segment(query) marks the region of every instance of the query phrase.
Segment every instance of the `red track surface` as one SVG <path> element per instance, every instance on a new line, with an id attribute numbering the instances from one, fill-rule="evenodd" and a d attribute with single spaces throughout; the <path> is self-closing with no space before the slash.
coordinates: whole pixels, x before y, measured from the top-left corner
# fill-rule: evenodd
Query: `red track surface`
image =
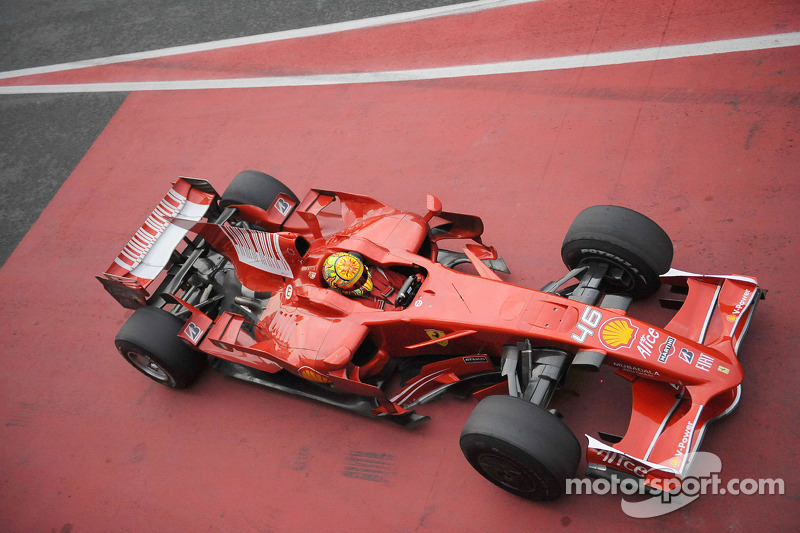
<path id="1" fill-rule="evenodd" d="M 76 531 L 348 531 L 669 530 L 791 530 L 799 524 L 796 430 L 798 423 L 796 290 L 799 215 L 800 49 L 796 47 L 597 68 L 419 82 L 317 87 L 132 93 L 0 272 L 0 305 L 3 372 L 0 378 L 0 530 L 45 532 L 71 523 Z M 486 241 L 496 246 L 512 269 L 511 282 L 537 287 L 562 274 L 558 246 L 575 213 L 590 204 L 615 203 L 642 211 L 661 223 L 676 242 L 675 267 L 698 272 L 755 274 L 770 292 L 757 314 L 743 350 L 743 399 L 736 413 L 710 429 L 702 448 L 723 458 L 722 478 L 784 478 L 786 496 L 704 496 L 680 511 L 644 522 L 627 517 L 619 508 L 620 496 L 572 496 L 550 504 L 527 503 L 492 486 L 471 469 L 458 449 L 458 435 L 474 403 L 450 398 L 418 409 L 434 419 L 413 432 L 209 373 L 189 392 L 173 392 L 141 377 L 114 352 L 113 337 L 127 315 L 94 280 L 179 174 L 209 179 L 221 190 L 239 170 L 260 169 L 286 181 L 301 196 L 310 186 L 362 192 L 404 208 L 424 209 L 424 193 L 437 193 L 448 210 L 479 213 L 487 225 Z M 3 85 L 229 77 L 401 69 L 559 56 L 798 31 L 800 15 L 796 2 L 659 2 L 646 6 L 628 0 L 616 3 L 543 1 L 473 14 L 213 52 L 3 81 Z M 560 396 L 556 403 L 577 435 L 625 431 L 630 401 L 628 384 L 605 370 L 598 374 L 574 374 L 570 383 L 582 397 Z M 645 306 L 639 313 L 659 321 L 659 311 Z"/>

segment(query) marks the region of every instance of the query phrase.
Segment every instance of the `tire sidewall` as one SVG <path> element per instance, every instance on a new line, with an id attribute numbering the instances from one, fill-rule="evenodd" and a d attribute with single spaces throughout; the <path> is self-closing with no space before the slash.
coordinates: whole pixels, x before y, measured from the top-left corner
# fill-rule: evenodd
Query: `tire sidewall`
<path id="1" fill-rule="evenodd" d="M 546 501 L 556 499 L 562 492 L 553 489 L 559 485 L 558 478 L 540 462 L 531 457 L 526 457 L 527 453 L 521 448 L 500 439 L 483 435 L 479 436 L 469 435 L 462 438 L 460 443 L 466 457 L 472 466 L 482 475 L 496 485 L 505 490 L 519 496 L 528 499 Z M 485 468 L 485 460 L 490 457 L 499 458 L 513 465 L 531 482 L 532 486 L 531 490 L 523 490 L 508 483 L 504 483 Z"/>
<path id="2" fill-rule="evenodd" d="M 475 408 L 466 423 L 461 435 L 460 444 L 465 457 L 476 470 L 493 483 L 505 490 L 531 500 L 552 500 L 558 498 L 563 492 L 567 478 L 574 475 L 582 454 L 580 445 L 571 430 L 557 417 L 544 409 L 521 398 L 499 395 L 485 398 Z M 515 487 L 487 471 L 480 461 L 493 455 L 515 465 L 522 471 L 527 479 L 535 481 L 531 490 L 521 486 Z"/>
<path id="3" fill-rule="evenodd" d="M 608 242 L 587 239 L 571 241 L 562 248 L 562 257 L 566 266 L 571 269 L 582 266 L 594 261 L 608 263 L 612 265 L 622 267 L 633 277 L 633 285 L 628 292 L 633 298 L 640 298 L 654 293 L 660 285 L 660 277 L 653 267 L 621 246 Z"/>
<path id="4" fill-rule="evenodd" d="M 189 347 L 178 336 L 185 322 L 161 308 L 146 306 L 137 309 L 129 318 L 115 337 L 115 346 L 124 359 L 145 376 L 171 388 L 182 389 L 194 383 L 202 372 L 206 365 L 206 355 Z M 131 359 L 131 353 L 140 353 L 155 362 L 167 375 L 167 381 L 158 379 L 154 376 L 148 374 Z"/>
<path id="5" fill-rule="evenodd" d="M 176 379 L 176 375 L 180 375 L 172 366 L 169 362 L 163 360 L 156 355 L 148 351 L 141 346 L 127 341 L 122 341 L 118 340 L 115 344 L 120 354 L 136 369 L 151 379 L 171 388 L 183 388 L 188 385 L 182 380 Z M 132 352 L 144 355 L 158 364 L 161 369 L 166 373 L 166 381 L 160 380 L 153 376 L 148 374 L 133 361 L 131 356 Z"/>
<path id="6" fill-rule="evenodd" d="M 628 208 L 610 205 L 600 205 L 587 208 L 578 214 L 566 233 L 562 246 L 561 253 L 565 265 L 571 269 L 593 262 L 603 262 L 613 266 L 622 268 L 632 279 L 631 287 L 614 287 L 612 281 L 612 288 L 636 298 L 642 298 L 654 294 L 660 286 L 660 275 L 666 273 L 671 266 L 673 254 L 673 245 L 667 233 L 655 222 L 644 215 Z"/>

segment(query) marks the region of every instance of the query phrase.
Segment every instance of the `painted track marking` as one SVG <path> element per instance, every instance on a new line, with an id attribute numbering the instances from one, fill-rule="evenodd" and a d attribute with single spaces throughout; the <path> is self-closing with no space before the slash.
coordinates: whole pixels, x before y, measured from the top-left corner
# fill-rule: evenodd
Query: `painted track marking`
<path id="1" fill-rule="evenodd" d="M 310 86 L 376 83 L 429 80 L 558 70 L 616 65 L 771 49 L 800 46 L 800 32 L 789 33 L 679 45 L 560 57 L 482 64 L 394 71 L 292 76 L 202 80 L 160 81 L 16 86 L 0 87 L 0 94 L 82 93 L 97 92 L 117 92 L 224 89 Z"/>
<path id="2" fill-rule="evenodd" d="M 58 72 L 149 59 L 154 59 L 183 54 L 207 51 L 307 37 L 317 36 L 353 30 L 371 28 L 388 25 L 419 21 L 432 18 L 473 13 L 485 10 L 541 1 L 542 0 L 478 0 L 472 2 L 380 16 L 357 20 L 256 35 L 167 48 L 149 51 L 117 55 L 100 58 L 39 67 L 0 72 L 0 79 L 9 79 L 26 76 Z"/>

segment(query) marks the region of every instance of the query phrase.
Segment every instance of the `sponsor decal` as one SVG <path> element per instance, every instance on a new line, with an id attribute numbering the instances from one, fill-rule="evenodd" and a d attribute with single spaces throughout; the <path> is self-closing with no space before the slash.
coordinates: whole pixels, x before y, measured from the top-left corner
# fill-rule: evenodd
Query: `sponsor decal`
<path id="1" fill-rule="evenodd" d="M 671 466 L 675 467 L 676 469 L 680 467 L 683 461 L 692 437 L 694 429 L 694 421 L 688 421 L 681 440 L 678 445 L 673 458 L 671 458 L 669 462 Z"/>
<path id="2" fill-rule="evenodd" d="M 718 371 L 723 373 L 725 374 L 729 374 L 730 370 L 730 369 L 721 365 L 720 364 L 717 368 Z"/>
<path id="3" fill-rule="evenodd" d="M 287 285 L 285 291 L 285 300 L 288 301 L 290 300 L 293 294 L 293 286 L 291 285 Z"/>
<path id="4" fill-rule="evenodd" d="M 278 198 L 274 205 L 277 210 L 280 214 L 285 216 L 288 213 L 292 206 L 289 202 L 282 198 Z"/>
<path id="5" fill-rule="evenodd" d="M 699 356 L 697 361 L 695 365 L 696 368 L 709 372 L 714 362 L 714 358 L 705 354 L 701 353 Z"/>
<path id="6" fill-rule="evenodd" d="M 432 329 L 426 329 L 425 331 L 428 336 L 431 340 L 434 340 L 445 336 L 446 334 L 444 331 Z M 447 346 L 449 342 L 447 339 L 443 341 L 436 343 L 441 346 Z"/>
<path id="7" fill-rule="evenodd" d="M 188 338 L 196 345 L 202 333 L 202 329 L 192 322 L 189 322 L 184 330 Z"/>
<path id="8" fill-rule="evenodd" d="M 727 320 L 731 322 L 735 322 L 739 316 L 744 310 L 747 303 L 752 293 L 749 289 L 746 289 L 738 303 L 734 308 L 732 314 L 728 315 Z"/>
<path id="9" fill-rule="evenodd" d="M 653 328 L 648 328 L 648 331 L 640 336 L 637 348 L 642 357 L 646 360 L 651 355 L 655 344 L 660 337 L 660 333 Z"/>
<path id="10" fill-rule="evenodd" d="M 463 357 L 464 364 L 465 363 L 483 363 L 488 362 L 488 361 L 487 357 L 483 356 L 470 356 L 468 357 Z"/>
<path id="11" fill-rule="evenodd" d="M 735 307 L 733 314 L 738 316 L 743 311 L 746 304 L 752 292 L 748 289 L 743 293 L 743 295 L 739 302 Z"/>
<path id="12" fill-rule="evenodd" d="M 694 352 L 691 351 L 686 348 L 682 348 L 679 354 L 679 358 L 685 362 L 691 365 L 694 357 Z"/>
<path id="13" fill-rule="evenodd" d="M 661 375 L 658 371 L 654 371 L 647 369 L 642 368 L 625 363 L 615 362 L 610 363 L 616 367 L 623 371 L 638 375 L 649 377 Z"/>
<path id="14" fill-rule="evenodd" d="M 639 275 L 639 270 L 630 263 L 622 258 L 614 254 L 601 250 L 590 248 L 585 248 L 580 250 L 583 255 L 588 253 L 602 256 L 607 257 L 619 263 L 623 264 L 635 273 Z"/>
<path id="15" fill-rule="evenodd" d="M 319 383 L 331 383 L 331 380 L 326 376 L 314 370 L 309 367 L 301 367 L 299 371 L 300 376 L 307 380 Z"/>
<path id="16" fill-rule="evenodd" d="M 571 338 L 580 343 L 584 343 L 589 336 L 594 336 L 596 328 L 598 327 L 603 317 L 602 312 L 587 305 L 584 310 L 577 325 L 576 326 L 580 333 L 572 333 Z"/>
<path id="17" fill-rule="evenodd" d="M 669 335 L 667 339 L 660 347 L 660 353 L 658 359 L 660 363 L 666 364 L 668 359 L 675 351 L 674 343 L 676 339 L 670 336 Z"/>
<path id="18" fill-rule="evenodd" d="M 421 307 L 423 304 L 423 300 L 421 299 L 419 299 L 415 301 L 414 304 L 415 307 Z"/>
<path id="19" fill-rule="evenodd" d="M 604 323 L 599 332 L 599 338 L 603 346 L 611 350 L 618 350 L 624 348 L 630 348 L 635 340 L 639 328 L 633 325 L 630 319 L 623 317 L 616 317 L 610 319 Z"/>
<path id="20" fill-rule="evenodd" d="M 617 467 L 628 471 L 641 478 L 645 477 L 648 471 L 646 467 L 634 461 L 624 454 L 607 450 L 601 449 L 596 451 L 597 456 L 600 457 L 603 462 L 613 467 Z"/>

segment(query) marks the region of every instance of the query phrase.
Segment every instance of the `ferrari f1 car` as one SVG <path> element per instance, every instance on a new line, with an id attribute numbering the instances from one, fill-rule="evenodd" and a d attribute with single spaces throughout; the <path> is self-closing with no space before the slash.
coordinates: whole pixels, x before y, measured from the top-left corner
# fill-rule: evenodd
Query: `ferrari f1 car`
<path id="1" fill-rule="evenodd" d="M 507 491 L 533 500 L 557 499 L 580 463 L 582 447 L 550 402 L 571 369 L 596 370 L 605 363 L 633 384 L 632 418 L 624 437 L 600 433 L 601 441 L 588 436 L 587 474 L 612 479 L 630 478 L 656 489 L 684 475 L 709 423 L 730 413 L 739 404 L 742 370 L 736 355 L 763 291 L 753 277 L 700 275 L 671 269 L 672 241 L 656 223 L 635 211 L 615 206 L 593 206 L 579 213 L 567 231 L 561 252 L 568 273 L 538 290 L 512 285 L 498 275 L 508 269 L 493 247 L 482 243 L 483 223 L 477 216 L 443 211 L 440 200 L 430 195 L 423 215 L 402 211 L 363 195 L 313 189 L 301 200 L 283 183 L 261 172 L 243 171 L 220 196 L 207 181 L 182 177 L 176 182 L 99 280 L 124 307 L 135 310 L 116 336 L 116 348 L 135 369 L 170 388 L 190 386 L 208 365 L 228 375 L 411 427 L 427 419 L 414 410 L 448 391 L 480 400 L 463 428 L 459 442 L 467 460 L 480 474 Z M 665 327 L 649 324 L 626 314 L 632 300 L 654 296 L 663 282 L 671 287 L 671 298 L 663 300 L 677 310 Z M 359 290 L 332 282 L 330 257 L 350 260 L 341 279 L 360 280 Z"/>

